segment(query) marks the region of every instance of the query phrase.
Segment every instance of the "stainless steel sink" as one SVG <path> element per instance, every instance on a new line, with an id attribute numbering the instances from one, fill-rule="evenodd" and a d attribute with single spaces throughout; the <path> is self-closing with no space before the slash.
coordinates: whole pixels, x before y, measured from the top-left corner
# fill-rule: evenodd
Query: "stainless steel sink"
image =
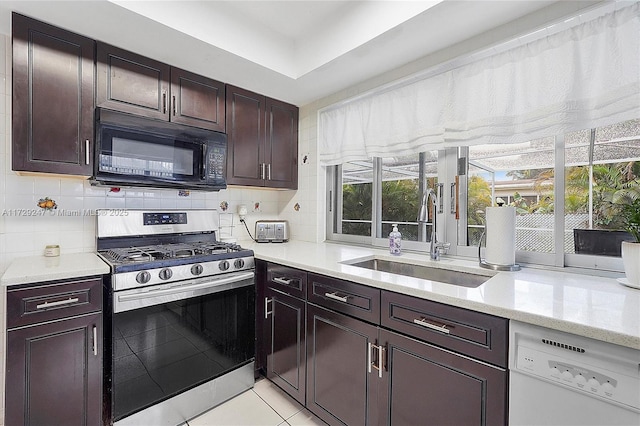
<path id="1" fill-rule="evenodd" d="M 440 268 L 436 268 L 419 265 L 397 262 L 379 259 L 369 259 L 367 260 L 349 264 L 349 265 L 363 268 L 423 279 L 451 284 L 471 288 L 476 288 L 492 277 L 470 273 Z"/>

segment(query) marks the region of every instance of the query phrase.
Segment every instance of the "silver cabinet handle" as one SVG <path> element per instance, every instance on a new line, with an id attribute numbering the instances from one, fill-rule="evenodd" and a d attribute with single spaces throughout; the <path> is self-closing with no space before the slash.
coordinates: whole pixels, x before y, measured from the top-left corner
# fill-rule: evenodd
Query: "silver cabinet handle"
<path id="1" fill-rule="evenodd" d="M 420 318 L 422 319 L 414 319 L 413 321 L 415 324 L 423 326 L 427 328 L 447 334 L 450 334 L 450 330 L 446 328 L 446 325 L 439 326 L 431 323 L 427 322 L 425 318 Z"/>
<path id="2" fill-rule="evenodd" d="M 271 164 L 267 164 L 267 180 L 271 180 Z"/>
<path id="3" fill-rule="evenodd" d="M 272 280 L 272 281 L 285 285 L 291 285 L 291 279 L 282 278 L 278 277 L 274 277 Z"/>
<path id="4" fill-rule="evenodd" d="M 86 139 L 85 142 L 85 164 L 88 165 L 90 164 L 90 143 L 89 139 Z"/>
<path id="5" fill-rule="evenodd" d="M 268 319 L 268 315 L 273 313 L 273 311 L 268 311 L 268 304 L 271 302 L 273 302 L 273 298 L 271 299 L 265 297 L 264 301 L 264 305 L 265 319 Z"/>
<path id="6" fill-rule="evenodd" d="M 261 175 L 260 179 L 264 180 L 265 178 L 265 163 L 261 163 L 260 168 L 261 166 Z"/>
<path id="7" fill-rule="evenodd" d="M 348 297 L 350 296 L 338 296 L 336 291 L 333 293 L 325 293 L 324 296 L 328 298 L 343 302 L 348 302 Z"/>
<path id="8" fill-rule="evenodd" d="M 78 298 L 73 298 L 69 297 L 68 299 L 52 302 L 45 302 L 41 304 L 36 305 L 36 309 L 48 309 L 48 308 L 61 306 L 69 304 L 77 303 L 79 300 Z"/>
<path id="9" fill-rule="evenodd" d="M 383 357 L 384 347 L 381 345 L 375 345 L 370 342 L 368 344 L 367 365 L 368 363 L 368 373 L 372 373 L 372 368 L 378 370 L 378 378 L 382 378 Z M 373 364 L 371 355 L 374 348 L 378 350 L 378 364 L 377 366 Z"/>
<path id="10" fill-rule="evenodd" d="M 97 340 L 97 327 L 95 324 L 93 327 L 93 352 L 94 356 L 96 356 L 98 355 Z"/>

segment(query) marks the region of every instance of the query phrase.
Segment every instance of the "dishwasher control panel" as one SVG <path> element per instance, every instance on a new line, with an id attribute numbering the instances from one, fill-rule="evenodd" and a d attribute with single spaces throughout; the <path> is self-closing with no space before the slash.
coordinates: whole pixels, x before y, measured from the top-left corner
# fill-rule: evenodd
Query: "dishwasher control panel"
<path id="1" fill-rule="evenodd" d="M 601 399 L 640 412 L 640 351 L 629 348 L 538 327 L 526 325 L 526 330 L 511 330 L 510 369 Z"/>
<path id="2" fill-rule="evenodd" d="M 636 378 L 592 367 L 581 363 L 577 364 L 566 359 L 520 345 L 517 349 L 516 369 L 524 373 L 542 378 L 570 388 L 624 404 L 640 410 L 640 381 Z"/>

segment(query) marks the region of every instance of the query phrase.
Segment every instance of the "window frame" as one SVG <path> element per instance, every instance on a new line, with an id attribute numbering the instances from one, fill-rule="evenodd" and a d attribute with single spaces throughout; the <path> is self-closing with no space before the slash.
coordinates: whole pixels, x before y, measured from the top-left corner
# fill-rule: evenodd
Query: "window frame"
<path id="1" fill-rule="evenodd" d="M 471 260 L 478 260 L 478 247 L 458 244 L 462 234 L 467 232 L 466 207 L 466 197 L 468 177 L 468 147 L 457 147 L 438 150 L 438 182 L 444 184 L 441 192 L 443 212 L 438 213 L 438 240 L 452 243 L 447 255 L 461 257 Z M 555 135 L 554 150 L 554 226 L 553 233 L 554 249 L 552 253 L 529 252 L 520 250 L 516 252 L 516 262 L 532 266 L 546 266 L 564 268 L 591 269 L 613 272 L 624 272 L 622 259 L 617 257 L 602 256 L 568 253 L 564 253 L 565 211 L 565 134 Z M 372 162 L 373 168 L 372 197 L 372 236 L 359 236 L 333 232 L 340 229 L 342 206 L 342 165 L 326 167 L 327 196 L 328 198 L 326 214 L 326 239 L 330 241 L 381 248 L 388 246 L 388 237 L 380 235 L 382 227 L 382 158 L 374 158 Z M 429 250 L 429 242 L 402 240 L 403 249 L 427 254 Z M 460 219 L 456 220 L 454 211 L 453 186 L 457 174 L 459 177 L 458 181 L 460 197 L 458 208 L 460 213 Z M 461 157 L 465 158 L 464 175 L 458 173 Z M 420 187 L 422 191 L 424 178 L 421 171 Z M 424 160 L 421 153 L 420 161 Z"/>

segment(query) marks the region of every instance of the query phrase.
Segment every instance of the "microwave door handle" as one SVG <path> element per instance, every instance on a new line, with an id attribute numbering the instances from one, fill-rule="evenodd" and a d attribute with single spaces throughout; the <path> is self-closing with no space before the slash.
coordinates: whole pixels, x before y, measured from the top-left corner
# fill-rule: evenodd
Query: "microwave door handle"
<path id="1" fill-rule="evenodd" d="M 207 152 L 206 148 L 206 144 L 203 143 L 201 146 L 201 155 L 202 153 L 200 168 L 201 166 L 201 171 L 200 176 L 201 174 L 201 179 L 203 182 L 206 178 L 206 172 L 207 158 L 206 156 Z"/>

